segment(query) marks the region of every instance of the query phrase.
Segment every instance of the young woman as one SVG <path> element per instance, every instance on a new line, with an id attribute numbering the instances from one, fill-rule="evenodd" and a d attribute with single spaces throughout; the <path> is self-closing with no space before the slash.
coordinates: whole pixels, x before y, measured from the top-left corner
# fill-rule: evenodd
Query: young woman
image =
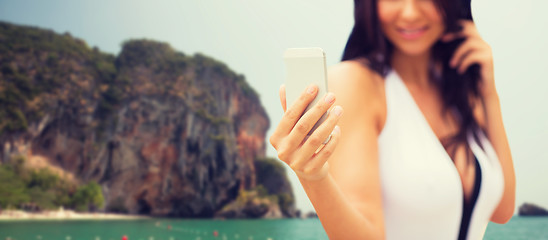
<path id="1" fill-rule="evenodd" d="M 505 223 L 513 216 L 515 196 L 515 177 L 511 155 L 501 116 L 501 110 L 494 82 L 493 61 L 490 47 L 480 37 L 471 18 L 469 0 L 355 0 L 355 24 L 344 51 L 343 61 L 329 69 L 329 93 L 309 111 L 303 114 L 304 109 L 317 94 L 317 86 L 310 86 L 293 105 L 286 107 L 284 86 L 280 90 L 281 103 L 285 113 L 270 140 L 278 152 L 278 157 L 295 171 L 317 213 L 328 236 L 334 239 L 481 239 L 488 222 Z M 329 108 L 329 118 L 306 139 L 305 137 L 315 123 Z"/>

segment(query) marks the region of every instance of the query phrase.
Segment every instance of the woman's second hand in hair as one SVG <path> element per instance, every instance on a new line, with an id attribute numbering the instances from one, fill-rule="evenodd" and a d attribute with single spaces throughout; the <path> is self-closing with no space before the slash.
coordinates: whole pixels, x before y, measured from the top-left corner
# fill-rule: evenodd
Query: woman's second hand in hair
<path id="1" fill-rule="evenodd" d="M 464 42 L 456 49 L 449 63 L 451 67 L 456 69 L 458 73 L 463 74 L 472 65 L 477 63 L 480 67 L 480 80 L 481 78 L 479 89 L 483 97 L 488 97 L 496 91 L 495 89 L 494 74 L 492 49 L 480 36 L 474 23 L 469 20 L 463 20 L 459 22 L 463 28 L 460 32 L 445 34 L 440 40 L 444 42 L 449 42 L 458 38 L 465 38 Z"/>

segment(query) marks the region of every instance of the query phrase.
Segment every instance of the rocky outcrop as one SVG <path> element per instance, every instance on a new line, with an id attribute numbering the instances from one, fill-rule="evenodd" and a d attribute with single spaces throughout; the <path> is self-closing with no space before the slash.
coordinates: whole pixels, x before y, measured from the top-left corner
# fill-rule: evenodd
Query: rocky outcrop
<path id="1" fill-rule="evenodd" d="M 241 191 L 239 195 L 236 200 L 222 208 L 221 211 L 217 212 L 215 216 L 217 218 L 279 218 L 284 216 L 282 212 L 278 203 L 278 199 L 273 196 L 267 196 L 258 189 L 250 191 Z"/>
<path id="2" fill-rule="evenodd" d="M 148 40 L 132 40 L 125 43 L 118 57 L 103 53 L 96 48 L 90 50 L 85 43 L 66 34 L 62 35 L 40 29 L 0 23 L 0 121 L 0 161 L 8 161 L 12 156 L 19 155 L 26 157 L 29 164 L 53 169 L 61 175 L 82 182 L 94 180 L 101 184 L 106 202 L 106 210 L 126 211 L 130 213 L 184 217 L 213 217 L 226 206 L 234 202 L 242 191 L 257 188 L 256 160 L 265 156 L 265 133 L 269 126 L 269 121 L 257 94 L 246 82 L 243 76 L 235 73 L 224 64 L 201 54 L 190 56 L 174 50 L 167 44 Z M 282 179 L 271 179 L 277 184 L 267 184 L 271 180 L 261 178 L 260 184 L 286 186 L 270 194 L 286 194 L 286 201 L 280 204 L 284 216 L 292 216 L 294 210 L 293 195 L 284 174 Z M 264 211 L 255 207 L 251 215 L 258 218 Z"/>
<path id="3" fill-rule="evenodd" d="M 279 160 L 270 158 L 258 158 L 255 162 L 255 166 L 258 186 L 264 188 L 265 195 L 276 195 L 277 201 L 281 207 L 282 215 L 287 216 L 298 216 L 298 212 L 295 206 L 295 201 L 292 193 L 293 191 L 291 186 L 286 176 L 285 168 L 281 165 Z"/>
<path id="4" fill-rule="evenodd" d="M 316 212 L 310 212 L 306 214 L 305 218 L 318 218 L 318 216 Z"/>
<path id="5" fill-rule="evenodd" d="M 548 216 L 548 210 L 545 209 L 537 205 L 529 203 L 523 203 L 519 208 L 519 216 Z"/>

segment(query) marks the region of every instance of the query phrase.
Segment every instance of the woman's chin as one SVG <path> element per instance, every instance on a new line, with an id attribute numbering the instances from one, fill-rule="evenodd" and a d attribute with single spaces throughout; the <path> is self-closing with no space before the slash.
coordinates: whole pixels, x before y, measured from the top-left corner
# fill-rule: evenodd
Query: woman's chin
<path id="1" fill-rule="evenodd" d="M 398 50 L 403 54 L 409 56 L 421 56 L 425 54 L 429 53 L 430 48 L 428 47 L 424 47 L 408 46 L 410 47 L 398 48 Z"/>

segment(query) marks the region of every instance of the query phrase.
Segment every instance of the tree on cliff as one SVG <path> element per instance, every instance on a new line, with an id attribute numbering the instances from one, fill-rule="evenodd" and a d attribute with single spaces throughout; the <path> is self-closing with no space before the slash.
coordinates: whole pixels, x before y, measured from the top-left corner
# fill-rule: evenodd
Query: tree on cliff
<path id="1" fill-rule="evenodd" d="M 74 183 L 60 177 L 55 173 L 45 168 L 38 169 L 28 168 L 25 163 L 25 158 L 18 156 L 5 163 L 0 163 L 0 208 L 14 208 L 34 211 L 38 211 L 46 209 L 55 209 L 60 207 L 73 208 L 79 211 L 97 210 L 103 206 L 104 200 L 100 185 L 93 181 L 78 187 Z"/>
<path id="2" fill-rule="evenodd" d="M 79 187 L 74 195 L 73 200 L 73 205 L 76 211 L 95 211 L 103 206 L 104 200 L 100 185 L 95 182 L 96 181 L 92 181 L 87 184 L 83 185 Z"/>
<path id="3" fill-rule="evenodd" d="M 25 202 L 29 200 L 29 197 L 25 190 L 25 184 L 15 173 L 8 165 L 2 164 L 0 167 L 0 207 L 3 208 L 17 207 L 21 202 Z"/>

